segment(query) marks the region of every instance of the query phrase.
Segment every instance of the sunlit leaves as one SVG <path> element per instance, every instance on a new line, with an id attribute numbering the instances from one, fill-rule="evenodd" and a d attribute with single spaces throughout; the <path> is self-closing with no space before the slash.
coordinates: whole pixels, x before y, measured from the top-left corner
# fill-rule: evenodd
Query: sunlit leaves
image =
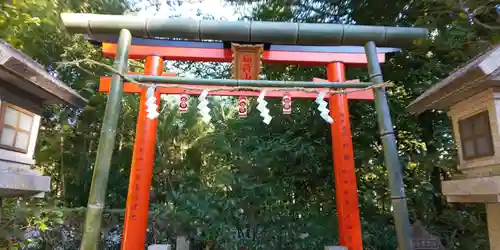
<path id="1" fill-rule="evenodd" d="M 200 122 L 193 97 L 188 113 L 179 114 L 175 96 L 164 99 L 158 129 L 151 199 L 151 242 L 171 242 L 176 235 L 187 235 L 194 245 L 208 245 L 229 249 L 245 246 L 255 249 L 319 249 L 337 242 L 338 237 L 331 143 L 329 126 L 320 119 L 311 100 L 294 100 L 292 116 L 276 115 L 269 127 L 263 125 L 257 112 L 251 108 L 249 118 L 239 118 L 234 114 L 234 98 L 211 98 L 213 122 L 208 126 Z M 406 107 L 410 101 L 464 62 L 489 46 L 498 42 L 500 35 L 470 23 L 467 15 L 455 5 L 456 1 L 388 1 L 370 0 L 332 1 L 231 1 L 252 4 L 252 16 L 246 19 L 309 22 L 348 23 L 376 25 L 425 26 L 432 30 L 432 40 L 416 42 L 412 48 L 388 56 L 383 68 L 385 79 L 395 82 L 396 86 L 389 91 L 391 112 L 402 162 L 411 218 L 423 220 L 432 232 L 441 235 L 447 248 L 468 250 L 484 246 L 486 235 L 482 208 L 474 206 L 454 206 L 445 204 L 439 195 L 440 180 L 456 172 L 455 146 L 450 133 L 450 125 L 444 112 L 432 112 L 418 118 L 407 112 Z M 2 6 L 0 16 L 0 37 L 33 57 L 90 100 L 84 110 L 73 110 L 55 106 L 45 107 L 37 154 L 37 167 L 52 178 L 53 190 L 46 203 L 35 205 L 81 207 L 86 203 L 107 96 L 97 92 L 97 76 L 109 73 L 97 67 L 88 68 L 95 76 L 76 68 L 57 68 L 56 62 L 87 58 L 111 62 L 102 57 L 98 49 L 78 36 L 69 36 L 59 22 L 59 12 L 66 11 L 121 14 L 128 7 L 125 1 L 111 0 L 62 1 L 39 1 L 31 0 Z M 392 208 L 386 168 L 373 103 L 369 101 L 350 101 L 351 127 L 353 134 L 357 179 L 365 249 L 394 249 L 396 243 L 392 219 Z M 138 95 L 125 94 L 123 101 L 106 202 L 111 208 L 124 208 L 135 136 L 138 108 Z M 69 214 L 51 216 L 28 213 L 19 215 L 20 223 L 12 225 L 8 234 L 0 229 L 3 235 L 22 237 L 23 225 L 34 225 L 46 232 L 45 244 L 61 239 L 50 234 Z M 326 76 L 324 67 L 301 67 L 294 65 L 266 65 L 262 71 L 266 79 L 305 80 Z M 174 63 L 179 76 L 193 75 L 205 78 L 230 78 L 230 65 L 214 63 Z M 122 222 L 119 218 L 110 216 L 105 218 L 105 229 L 119 236 Z M 348 79 L 368 80 L 365 67 L 348 67 Z M 67 242 L 77 243 L 82 214 L 71 213 L 75 227 L 68 230 L 76 234 Z M 4 207 L 8 217 L 19 210 L 17 203 L 9 201 Z M 269 99 L 272 114 L 281 114 L 280 101 Z M 130 70 L 142 71 L 142 61 L 133 61 Z M 467 1 L 479 9 L 482 1 Z M 180 6 L 182 1 L 173 1 L 170 6 Z M 151 1 L 153 9 L 163 3 Z M 117 243 L 103 236 L 110 246 Z"/>

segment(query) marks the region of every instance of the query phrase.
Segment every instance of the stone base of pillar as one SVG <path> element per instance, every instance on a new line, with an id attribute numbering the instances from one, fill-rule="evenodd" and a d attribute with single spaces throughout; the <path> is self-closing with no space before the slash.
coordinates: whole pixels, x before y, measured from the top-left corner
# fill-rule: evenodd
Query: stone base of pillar
<path id="1" fill-rule="evenodd" d="M 148 248 L 148 250 L 171 250 L 171 246 L 168 244 L 153 244 L 155 245 L 150 245 Z"/>
<path id="2" fill-rule="evenodd" d="M 324 250 L 348 250 L 346 247 L 340 246 L 325 246 Z"/>
<path id="3" fill-rule="evenodd" d="M 176 241 L 176 250 L 188 250 L 190 249 L 189 242 L 187 238 L 188 237 L 182 236 L 177 236 Z"/>

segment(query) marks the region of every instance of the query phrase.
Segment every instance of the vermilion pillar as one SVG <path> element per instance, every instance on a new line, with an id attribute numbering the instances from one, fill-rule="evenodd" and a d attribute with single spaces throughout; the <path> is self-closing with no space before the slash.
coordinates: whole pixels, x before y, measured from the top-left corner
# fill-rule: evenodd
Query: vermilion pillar
<path id="1" fill-rule="evenodd" d="M 146 233 L 148 222 L 148 217 L 150 190 L 154 160 L 155 147 L 157 130 L 158 119 L 152 120 L 146 117 L 146 104 L 147 97 L 146 95 L 147 89 L 142 89 L 140 99 L 139 112 L 136 129 L 136 140 L 134 146 L 133 157 L 130 177 L 125 216 L 122 246 L 121 250 L 136 250 L 145 248 Z M 145 75 L 161 75 L 163 71 L 163 59 L 158 56 L 148 56 L 145 61 Z M 159 105 L 160 99 L 160 95 L 159 91 L 155 91 L 155 96 L 157 99 L 157 105 Z"/>
<path id="2" fill-rule="evenodd" d="M 347 95 L 336 94 L 331 96 L 329 101 L 331 113 L 334 122 L 331 126 L 333 159 L 334 161 L 334 171 L 336 194 L 338 221 L 339 225 L 340 245 L 347 247 L 350 250 L 362 250 L 362 239 L 361 226 L 358 203 L 358 196 L 354 160 L 351 129 Z M 333 82 L 345 82 L 345 67 L 343 63 L 337 62 L 327 64 L 327 73 L 328 81 Z"/>

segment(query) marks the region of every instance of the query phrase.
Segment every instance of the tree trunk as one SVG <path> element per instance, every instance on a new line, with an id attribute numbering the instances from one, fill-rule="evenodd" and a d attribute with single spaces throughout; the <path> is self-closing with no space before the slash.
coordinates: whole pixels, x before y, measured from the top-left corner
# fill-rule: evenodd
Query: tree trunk
<path id="1" fill-rule="evenodd" d="M 62 136 L 61 135 L 60 142 L 60 184 L 59 196 L 63 201 L 65 198 L 65 188 L 66 190 L 65 183 L 65 175 L 64 170 L 65 172 L 64 163 L 64 137 Z"/>
<path id="2" fill-rule="evenodd" d="M 426 158 L 425 165 L 429 166 L 429 169 L 431 169 L 430 176 L 430 183 L 432 184 L 434 192 L 441 193 L 441 167 L 432 159 L 436 159 L 437 153 L 437 149 L 436 142 L 434 137 L 435 131 L 434 126 L 434 122 L 437 118 L 436 113 L 428 111 L 422 114 L 418 117 L 419 123 L 422 130 L 422 134 L 421 138 L 423 139 L 427 149 Z M 439 215 L 443 208 L 443 201 L 441 195 L 433 195 L 433 203 L 436 210 Z"/>

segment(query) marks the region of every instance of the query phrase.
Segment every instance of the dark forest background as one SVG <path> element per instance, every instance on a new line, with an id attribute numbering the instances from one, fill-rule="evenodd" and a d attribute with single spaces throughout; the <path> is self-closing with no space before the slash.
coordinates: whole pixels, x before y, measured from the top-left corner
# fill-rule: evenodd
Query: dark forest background
<path id="1" fill-rule="evenodd" d="M 311 100 L 294 100 L 292 116 L 280 115 L 279 100 L 271 100 L 269 105 L 275 116 L 269 127 L 263 124 L 257 111 L 251 110 L 248 118 L 242 119 L 219 98 L 211 98 L 213 127 L 203 125 L 196 112 L 196 105 L 186 114 L 180 115 L 173 101 L 164 101 L 160 118 L 156 158 L 151 196 L 149 242 L 172 242 L 176 236 L 183 235 L 191 239 L 192 245 L 206 249 L 232 249 L 244 245 L 254 249 L 317 249 L 337 243 L 338 236 L 329 126 L 319 117 Z M 471 58 L 500 42 L 499 2 L 491 0 L 295 0 L 251 1 L 231 0 L 239 9 L 252 10 L 244 19 L 282 21 L 428 27 L 432 32 L 432 39 L 391 55 L 383 66 L 384 77 L 397 85 L 388 91 L 400 156 L 403 163 L 405 185 L 412 222 L 420 219 L 431 233 L 440 236 L 447 249 L 463 250 L 488 249 L 484 205 L 448 204 L 440 193 L 441 181 L 448 179 L 457 171 L 456 151 L 450 131 L 450 124 L 446 112 L 430 111 L 418 116 L 410 115 L 404 108 L 422 92 Z M 101 68 L 89 68 L 93 75 L 75 67 L 57 67 L 57 62 L 89 58 L 109 63 L 96 47 L 83 40 L 82 36 L 69 36 L 60 23 L 59 14 L 66 11 L 95 13 L 134 14 L 145 6 L 153 9 L 161 5 L 161 1 L 151 0 L 140 3 L 122 0 L 32 0 L 16 1 L 0 0 L 0 38 L 33 57 L 91 101 L 82 111 L 60 106 L 46 106 L 36 154 L 37 169 L 52 177 L 52 192 L 43 199 L 4 199 L 0 224 L 0 249 L 77 249 L 81 235 L 81 229 L 107 95 L 96 93 L 98 76 L 107 73 Z M 377 132 L 373 103 L 365 101 L 351 102 L 350 107 L 365 249 L 396 249 L 396 244 L 390 196 L 379 136 Z M 125 95 L 108 186 L 102 249 L 119 249 L 119 239 L 126 196 L 139 100 L 137 96 Z M 266 65 L 263 71 L 268 79 L 310 80 L 314 77 L 326 77 L 324 68 L 277 65 Z M 174 64 L 182 76 L 184 71 L 200 77 L 229 78 L 231 65 L 183 62 Z M 348 78 L 367 80 L 367 69 L 349 67 Z M 142 71 L 142 62 L 132 62 L 134 71 Z M 183 5 L 183 1 L 166 1 L 173 8 Z"/>

